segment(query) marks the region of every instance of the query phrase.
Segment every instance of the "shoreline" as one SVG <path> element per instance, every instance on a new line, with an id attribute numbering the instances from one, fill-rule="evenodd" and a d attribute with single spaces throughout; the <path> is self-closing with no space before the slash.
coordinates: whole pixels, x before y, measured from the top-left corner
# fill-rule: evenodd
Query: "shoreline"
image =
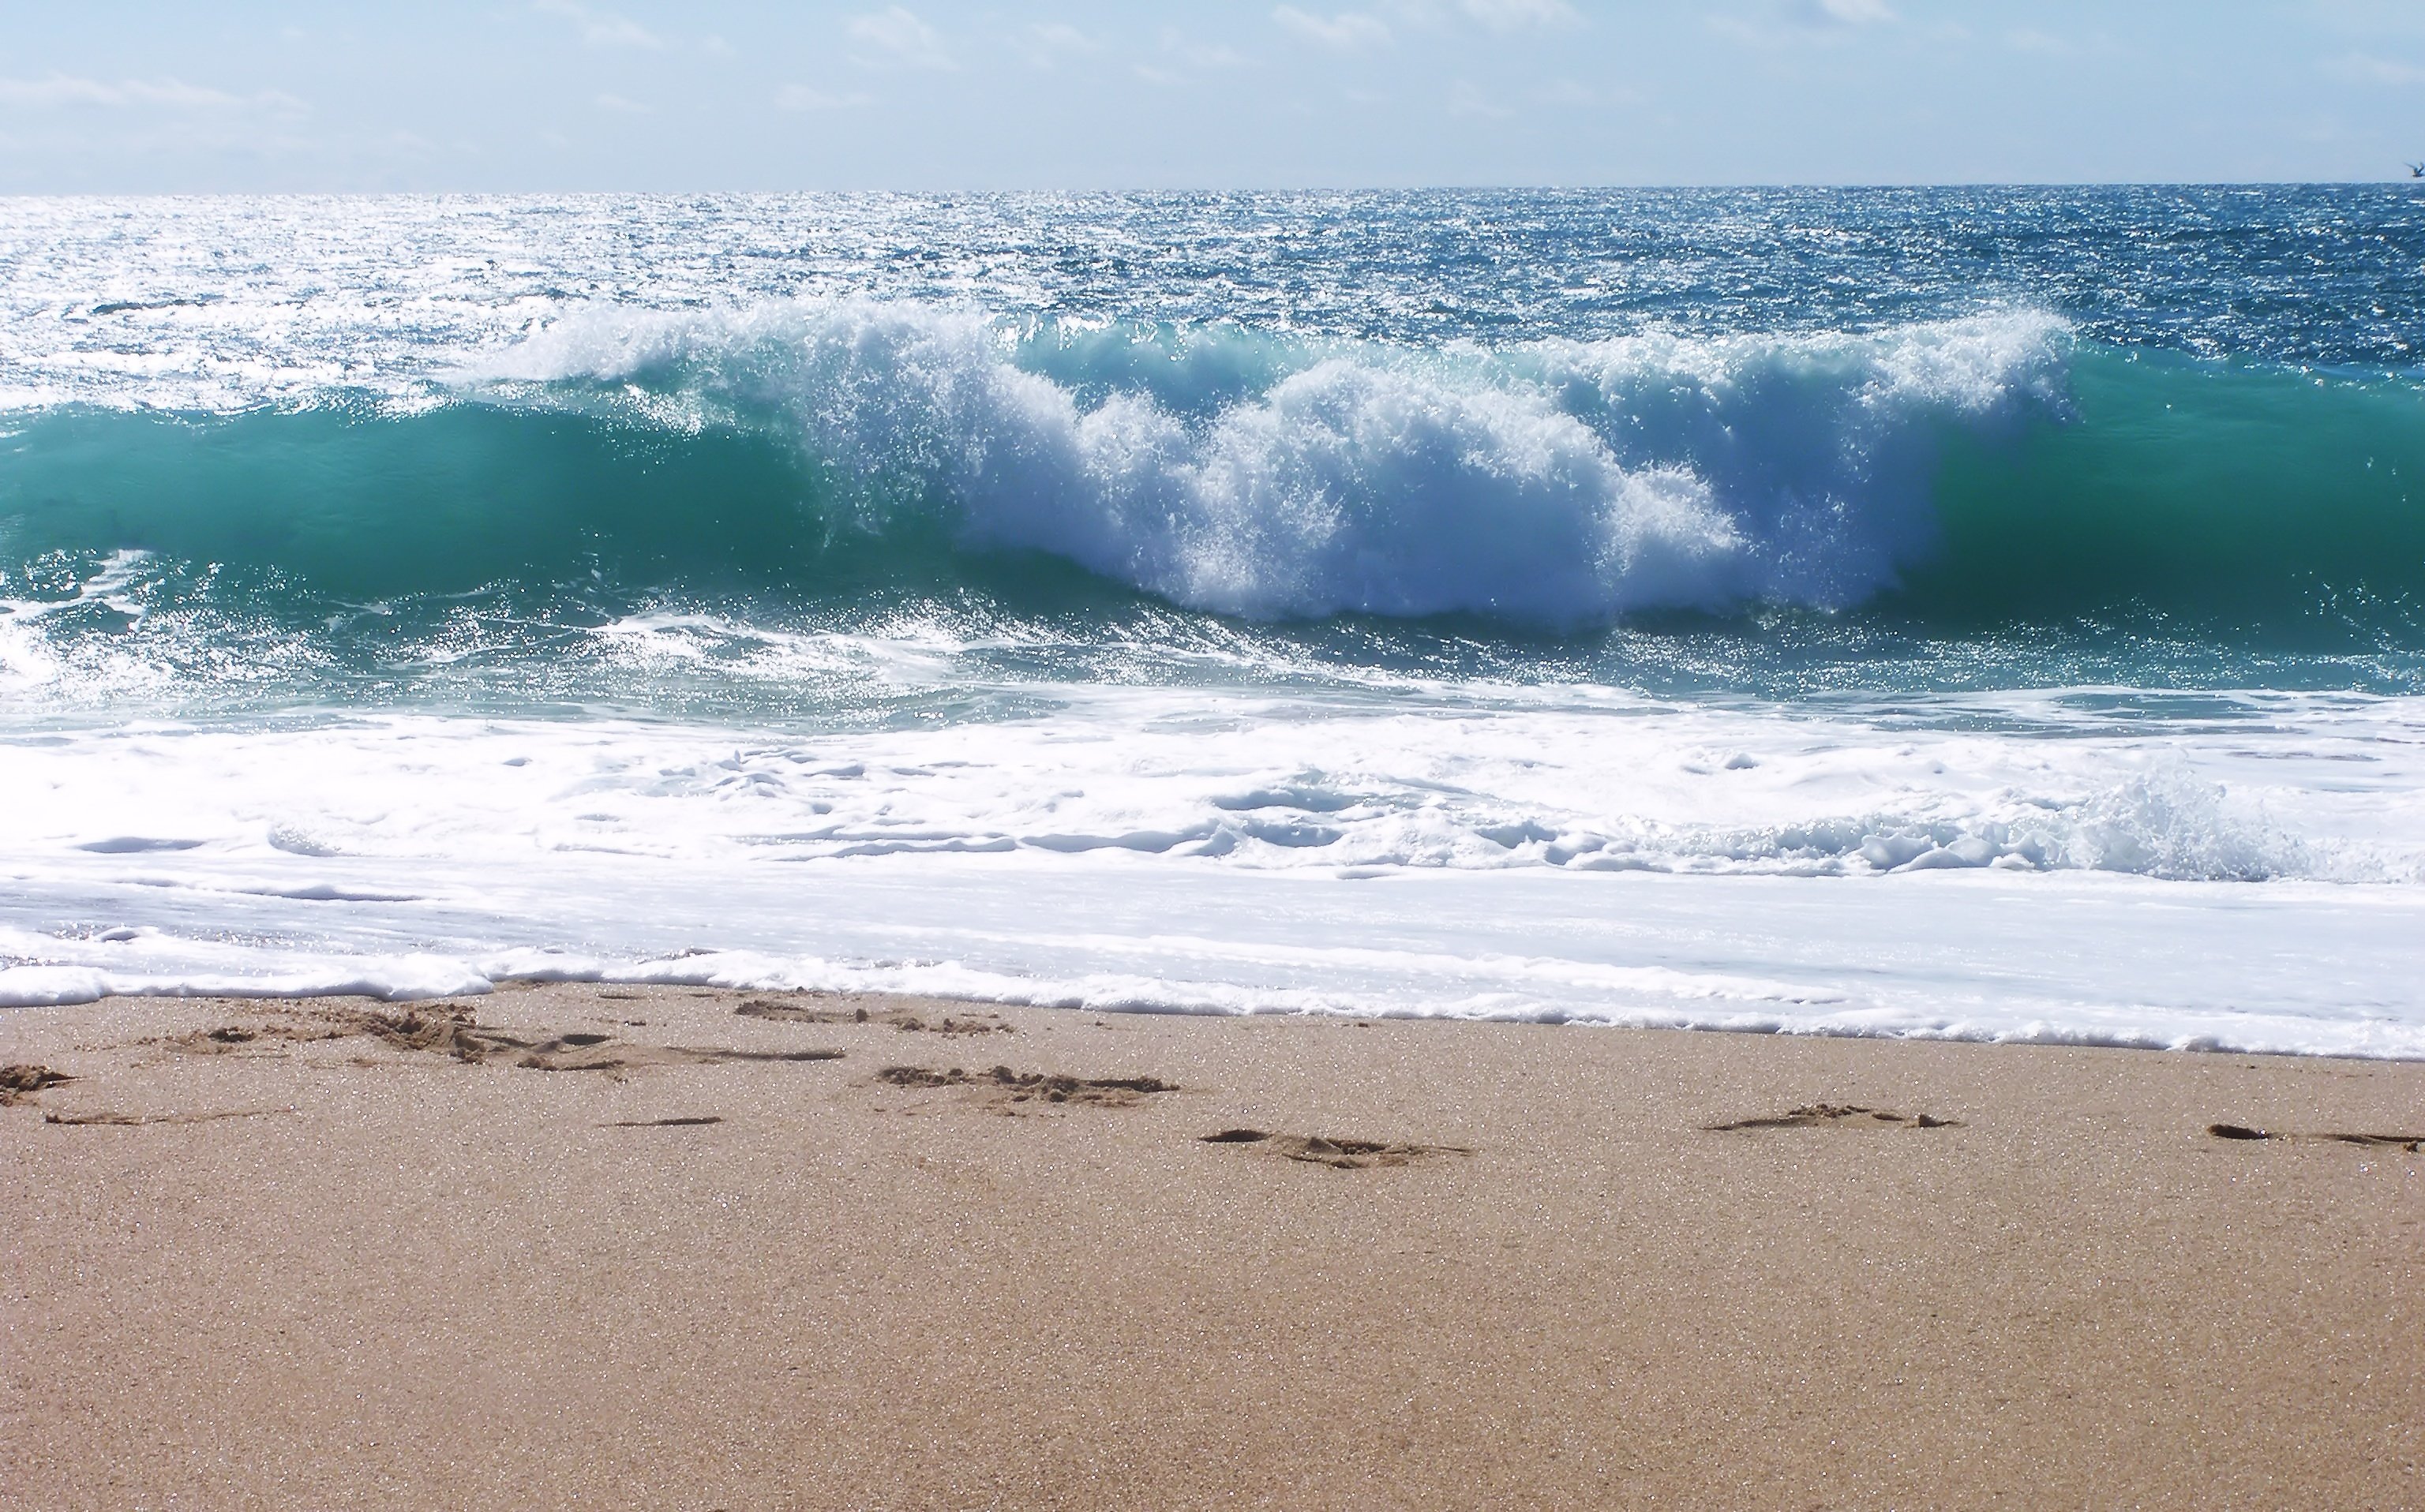
<path id="1" fill-rule="evenodd" d="M 1732 1022 L 1685 1017 L 1603 1018 L 1550 1008 L 1530 1013 L 1481 1014 L 1377 1007 L 1363 1011 L 1339 1006 L 1244 1008 L 1200 1004 L 1039 1002 L 986 994 L 848 987 L 738 986 L 680 979 L 506 975 L 487 979 L 482 990 L 388 994 L 354 986 L 259 990 L 103 990 L 96 995 L 0 998 L 0 1019 L 13 1013 L 106 1010 L 110 1006 L 205 1003 L 311 1010 L 314 1005 L 355 1004 L 397 1013 L 438 1006 L 472 1006 L 503 995 L 548 991 L 795 996 L 960 1006 L 974 1010 L 1155 1019 L 1255 1020 L 1282 1019 L 1340 1023 L 1444 1024 L 1661 1035 L 1675 1034 L 2026 1049 L 2082 1050 L 2131 1054 L 2232 1057 L 2425 1066 L 2425 1049 L 2316 1049 L 2218 1042 L 2206 1034 L 2170 1042 L 2047 1027 L 2043 1033 L 1924 1027 L 1864 1030 L 1831 1022 Z"/>
<path id="2" fill-rule="evenodd" d="M 7 1168 L 0 1478 L 38 1506 L 392 1504 L 681 1506 L 1711 1505 L 2100 1503 L 2392 1505 L 2425 1502 L 2425 1154 L 2346 1138 L 2425 1135 L 2425 1063 L 2321 1057 L 1543 1025 L 1462 1020 L 1093 1012 L 930 998 L 555 982 L 453 1000 L 129 998 L 0 1011 L 0 1061 L 73 1076 L 0 1106 Z"/>

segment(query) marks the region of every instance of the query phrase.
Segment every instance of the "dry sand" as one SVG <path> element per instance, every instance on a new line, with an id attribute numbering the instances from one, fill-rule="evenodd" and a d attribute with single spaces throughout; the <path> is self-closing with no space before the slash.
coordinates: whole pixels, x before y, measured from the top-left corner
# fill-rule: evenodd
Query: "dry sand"
<path id="1" fill-rule="evenodd" d="M 0 1060 L 76 1079 L 5 1094 L 0 1142 L 0 1503 L 11 1507 L 2425 1507 L 2425 1155 L 2321 1136 L 2425 1134 L 2425 1065 L 1453 1024 L 1115 1016 L 954 1004 L 582 986 L 529 987 L 413 1012 L 358 1002 L 129 1001 L 0 1012 Z M 2302 1137 L 2225 1139 L 2218 1122 Z"/>

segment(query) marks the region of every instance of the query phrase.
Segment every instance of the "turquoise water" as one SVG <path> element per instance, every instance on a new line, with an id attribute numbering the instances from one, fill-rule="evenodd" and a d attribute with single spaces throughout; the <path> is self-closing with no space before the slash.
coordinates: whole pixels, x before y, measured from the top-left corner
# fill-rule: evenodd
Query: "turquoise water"
<path id="1" fill-rule="evenodd" d="M 1145 330 L 1022 342 L 974 317 L 847 306 L 780 310 L 777 336 L 701 316 L 705 347 L 596 374 L 462 381 L 426 407 L 342 392 L 312 404 L 183 414 L 80 403 L 18 416 L 0 448 L 0 517 L 16 596 L 55 604 L 120 552 L 146 553 L 115 595 L 142 614 L 54 615 L 43 629 L 62 655 L 263 647 L 228 691 L 311 696 L 295 675 L 389 673 L 439 640 L 478 643 L 506 699 L 583 653 L 577 630 L 642 610 L 705 609 L 794 628 L 868 629 L 912 613 L 968 625 L 1041 625 L 1060 643 L 1243 637 L 1314 661 L 1458 662 L 1664 685 L 1716 659 L 1743 691 L 1829 674 L 1844 688 L 2006 678 L 2414 690 L 2425 652 L 2425 390 L 2407 379 L 2115 348 L 2032 319 L 1732 343 L 1543 344 L 1441 354 Z M 1932 359 L 1962 365 L 1951 381 L 1899 371 Z M 1613 559 L 1611 536 L 1631 529 L 1634 556 Z"/>

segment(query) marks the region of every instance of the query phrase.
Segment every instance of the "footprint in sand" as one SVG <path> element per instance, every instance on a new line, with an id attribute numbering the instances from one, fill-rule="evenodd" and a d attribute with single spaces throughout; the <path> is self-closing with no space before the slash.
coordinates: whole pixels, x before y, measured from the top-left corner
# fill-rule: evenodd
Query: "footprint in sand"
<path id="1" fill-rule="evenodd" d="M 1343 1170 L 1401 1166 L 1433 1156 L 1472 1154 L 1469 1147 L 1281 1134 L 1252 1128 L 1232 1128 L 1201 1137 L 1199 1142 L 1229 1145 L 1252 1145 L 1291 1160 Z"/>
<path id="2" fill-rule="evenodd" d="M 17 1106 L 48 1088 L 74 1081 L 75 1077 L 53 1071 L 45 1066 L 30 1064 L 10 1064 L 0 1067 L 0 1106 Z"/>
<path id="3" fill-rule="evenodd" d="M 1962 1126 L 1959 1121 L 1937 1118 L 1925 1113 L 1910 1115 L 1855 1105 L 1820 1104 L 1797 1106 L 1781 1115 L 1749 1118 L 1724 1123 L 1701 1126 L 1705 1132 L 1731 1132 L 1807 1128 L 1913 1128 L 1925 1129 Z"/>
<path id="4" fill-rule="evenodd" d="M 999 1111 L 1015 1111 L 1019 1105 L 1133 1106 L 1149 1095 L 1179 1090 L 1177 1085 L 1150 1076 L 1121 1078 L 1087 1078 L 1057 1074 L 1020 1073 L 1000 1065 L 975 1074 L 957 1067 L 940 1071 L 922 1067 L 891 1066 L 877 1073 L 875 1079 L 881 1084 L 910 1089 L 968 1088 L 978 1094 L 978 1101 Z"/>
<path id="5" fill-rule="evenodd" d="M 718 1047 L 652 1046 L 618 1042 L 610 1035 L 589 1031 L 522 1035 L 478 1024 L 467 1011 L 415 1009 L 395 1011 L 347 1009 L 303 1022 L 226 1027 L 149 1042 L 186 1054 L 217 1055 L 248 1047 L 264 1048 L 276 1043 L 367 1037 L 398 1051 L 442 1055 L 471 1065 L 502 1059 L 521 1068 L 546 1071 L 618 1072 L 647 1067 L 741 1062 L 812 1062 L 843 1058 L 841 1049 L 759 1051 Z"/>
<path id="6" fill-rule="evenodd" d="M 194 1123 L 297 1112 L 291 1106 L 180 1114 L 139 1115 L 110 1111 L 81 1113 L 44 1112 L 45 1123 L 67 1126 L 110 1126 L 126 1127 L 169 1123 Z M 49 1088 L 78 1081 L 78 1077 L 57 1073 L 40 1065 L 14 1064 L 0 1067 L 0 1106 L 22 1105 Z"/>
<path id="7" fill-rule="evenodd" d="M 277 1054 L 280 1045 L 346 1038 L 364 1031 L 355 1026 L 331 1022 L 297 1024 L 281 1023 L 248 1026 L 228 1026 L 138 1042 L 147 1045 L 155 1045 L 187 1055 Z"/>

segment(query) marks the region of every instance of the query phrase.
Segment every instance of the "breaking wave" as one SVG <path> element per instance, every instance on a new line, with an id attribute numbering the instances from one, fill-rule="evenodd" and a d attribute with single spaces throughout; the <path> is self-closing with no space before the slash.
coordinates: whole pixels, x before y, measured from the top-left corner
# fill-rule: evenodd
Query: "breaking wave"
<path id="1" fill-rule="evenodd" d="M 396 594 L 599 576 L 633 587 L 742 582 L 811 599 L 846 598 L 875 581 L 946 586 L 977 574 L 1016 596 L 1025 562 L 1052 560 L 1185 608 L 1263 620 L 1465 613 L 1561 630 L 1646 613 L 1888 607 L 1931 622 L 1980 624 L 2092 614 L 2132 604 L 2278 627 L 2326 615 L 2408 628 L 2425 579 L 2425 518 L 2406 491 L 2425 461 L 2425 403 L 2414 387 L 2139 356 L 2080 342 L 2060 320 L 2026 312 L 1852 334 L 1408 347 L 1302 342 L 1237 328 L 1019 326 L 936 306 L 843 300 L 674 314 L 592 309 L 472 363 L 425 405 L 353 399 L 212 417 L 73 409 L 23 416 L 0 451 L 0 542 L 17 562 L 138 549 L 169 560 L 265 569 L 322 594 Z"/>

